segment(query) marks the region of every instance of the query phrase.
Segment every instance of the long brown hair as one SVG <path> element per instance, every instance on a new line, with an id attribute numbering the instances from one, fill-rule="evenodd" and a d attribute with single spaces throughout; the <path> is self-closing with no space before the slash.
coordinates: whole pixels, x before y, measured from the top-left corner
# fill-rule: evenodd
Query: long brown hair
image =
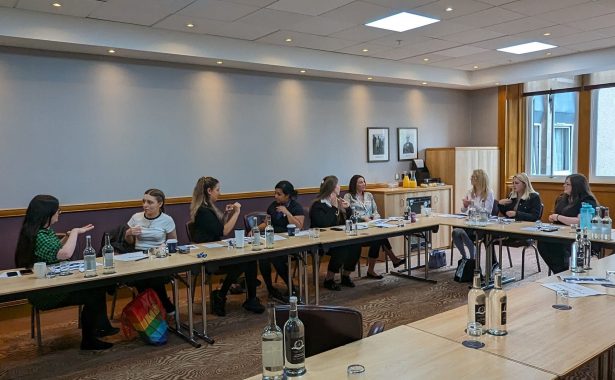
<path id="1" fill-rule="evenodd" d="M 339 182 L 338 178 L 332 174 L 328 176 L 324 177 L 322 183 L 321 181 L 319 192 L 317 196 L 313 202 L 318 202 L 330 196 L 330 194 L 334 192 Z"/>
<path id="2" fill-rule="evenodd" d="M 565 205 L 564 209 L 572 208 L 579 204 L 583 200 L 588 197 L 592 197 L 596 202 L 596 204 L 599 204 L 597 199 L 593 193 L 591 192 L 587 178 L 583 174 L 575 173 L 577 174 L 572 174 L 566 177 L 566 180 L 570 180 L 571 187 L 571 191 L 570 195 L 565 194 L 567 193 L 562 193 L 558 199 L 558 201 L 563 201 Z"/>
<path id="3" fill-rule="evenodd" d="M 190 220 L 194 222 L 198 210 L 202 205 L 210 209 L 215 213 L 219 220 L 223 221 L 223 214 L 210 199 L 209 189 L 214 189 L 219 182 L 220 181 L 212 177 L 202 177 L 198 179 L 194 188 L 190 208 Z"/>

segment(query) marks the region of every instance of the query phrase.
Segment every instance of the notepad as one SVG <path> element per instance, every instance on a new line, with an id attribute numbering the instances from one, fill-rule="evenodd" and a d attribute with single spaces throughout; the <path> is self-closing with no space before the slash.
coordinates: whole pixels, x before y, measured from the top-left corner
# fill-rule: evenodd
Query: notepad
<path id="1" fill-rule="evenodd" d="M 576 284 L 560 282 L 555 283 L 543 283 L 542 286 L 546 287 L 555 291 L 561 290 L 565 290 L 569 292 L 569 297 L 574 298 L 591 296 L 607 294 L 603 291 L 600 291 L 590 288 Z"/>
<path id="2" fill-rule="evenodd" d="M 135 261 L 148 257 L 147 255 L 140 251 L 136 252 L 134 252 L 122 254 L 119 254 L 114 256 L 114 260 L 124 262 Z"/>

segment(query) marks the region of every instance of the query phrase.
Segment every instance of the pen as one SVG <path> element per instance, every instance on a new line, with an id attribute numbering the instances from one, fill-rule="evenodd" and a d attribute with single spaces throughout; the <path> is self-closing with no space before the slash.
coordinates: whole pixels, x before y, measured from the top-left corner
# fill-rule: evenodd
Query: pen
<path id="1" fill-rule="evenodd" d="M 143 257 L 136 260 L 134 261 L 139 261 L 147 259 L 149 257 L 145 256 L 147 257 Z"/>

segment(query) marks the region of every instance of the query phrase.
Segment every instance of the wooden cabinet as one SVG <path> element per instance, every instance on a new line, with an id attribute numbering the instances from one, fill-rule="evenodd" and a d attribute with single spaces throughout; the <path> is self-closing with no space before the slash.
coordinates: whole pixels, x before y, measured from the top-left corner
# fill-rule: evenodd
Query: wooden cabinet
<path id="1" fill-rule="evenodd" d="M 425 163 L 429 170 L 432 177 L 439 177 L 444 183 L 451 184 L 454 188 L 452 212 L 460 212 L 462 205 L 462 200 L 466 193 L 471 188 L 470 179 L 473 170 L 477 169 L 481 169 L 485 170 L 489 177 L 489 184 L 494 193 L 496 199 L 499 199 L 500 194 L 499 183 L 499 149 L 496 147 L 456 147 L 452 148 L 429 148 L 425 149 Z"/>
<path id="2" fill-rule="evenodd" d="M 438 186 L 440 187 L 418 188 L 382 188 L 368 189 L 373 195 L 378 207 L 379 212 L 382 217 L 391 217 L 403 215 L 403 211 L 402 206 L 407 198 L 427 197 L 431 197 L 432 212 L 439 213 L 450 213 L 453 187 L 451 186 Z M 433 235 L 432 244 L 433 248 L 441 248 L 450 246 L 450 228 L 445 226 L 440 226 L 439 232 Z M 400 256 L 403 251 L 403 237 L 390 238 L 394 253 Z"/>

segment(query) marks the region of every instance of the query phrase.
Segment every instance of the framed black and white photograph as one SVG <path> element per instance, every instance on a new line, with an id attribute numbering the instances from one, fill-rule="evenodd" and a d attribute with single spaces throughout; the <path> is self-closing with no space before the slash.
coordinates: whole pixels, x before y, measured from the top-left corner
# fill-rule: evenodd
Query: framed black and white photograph
<path id="1" fill-rule="evenodd" d="M 368 162 L 385 162 L 389 161 L 390 157 L 389 152 L 389 128 L 367 128 L 367 142 Z"/>
<path id="2" fill-rule="evenodd" d="M 418 128 L 397 128 L 398 136 L 398 161 L 406 161 L 418 158 Z"/>

